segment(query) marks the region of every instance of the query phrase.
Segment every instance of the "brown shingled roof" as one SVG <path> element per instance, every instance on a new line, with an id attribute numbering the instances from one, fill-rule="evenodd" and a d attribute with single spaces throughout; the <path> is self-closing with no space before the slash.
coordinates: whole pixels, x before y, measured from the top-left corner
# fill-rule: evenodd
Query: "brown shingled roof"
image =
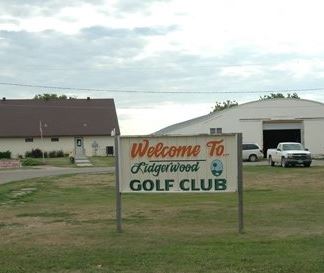
<path id="1" fill-rule="evenodd" d="M 111 131 L 115 128 L 119 135 L 119 128 L 115 106 L 113 99 L 71 99 L 63 100 L 59 99 L 46 101 L 42 100 L 2 100 L 0 102 L 0 137 L 35 137 L 40 136 L 40 121 L 42 122 L 43 136 L 88 136 L 111 135 Z"/>

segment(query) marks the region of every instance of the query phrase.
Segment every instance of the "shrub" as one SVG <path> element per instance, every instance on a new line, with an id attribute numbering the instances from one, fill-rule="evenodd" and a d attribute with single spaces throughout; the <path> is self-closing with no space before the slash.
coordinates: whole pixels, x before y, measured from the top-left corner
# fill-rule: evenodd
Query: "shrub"
<path id="1" fill-rule="evenodd" d="M 27 151 L 25 154 L 25 158 L 41 158 L 43 157 L 42 150 L 41 150 L 37 148 L 36 149 L 32 149 L 32 151 Z M 44 152 L 44 157 L 47 158 L 49 157 L 50 158 L 64 157 L 64 152 L 61 150 L 57 151 Z"/>
<path id="2" fill-rule="evenodd" d="M 22 166 L 33 166 L 42 165 L 43 163 L 38 160 L 31 158 L 27 158 L 22 160 L 21 161 Z"/>
<path id="3" fill-rule="evenodd" d="M 33 151 L 27 151 L 25 154 L 26 159 L 27 157 L 36 158 L 42 158 L 43 156 L 42 150 L 41 150 L 38 148 L 34 149 L 31 150 Z M 45 158 L 47 158 L 47 152 L 45 152 L 44 155 Z"/>
<path id="4" fill-rule="evenodd" d="M 57 156 L 57 155 L 56 151 L 50 151 L 48 154 L 49 158 L 56 158 Z"/>
<path id="5" fill-rule="evenodd" d="M 0 152 L 0 159 L 11 159 L 11 153 L 8 149 L 8 151 L 2 152 Z"/>
<path id="6" fill-rule="evenodd" d="M 69 158 L 71 163 L 74 164 L 75 163 L 75 159 L 74 156 L 70 155 Z"/>
<path id="7" fill-rule="evenodd" d="M 48 154 L 49 157 L 51 158 L 55 158 L 64 157 L 64 152 L 61 150 L 57 150 L 59 151 L 50 151 Z"/>
<path id="8" fill-rule="evenodd" d="M 37 148 L 38 149 L 33 149 L 32 152 L 32 157 L 35 158 L 42 158 L 43 156 L 43 154 L 41 150 Z"/>
<path id="9" fill-rule="evenodd" d="M 57 157 L 64 157 L 64 152 L 62 150 L 58 150 L 60 151 L 57 151 Z"/>

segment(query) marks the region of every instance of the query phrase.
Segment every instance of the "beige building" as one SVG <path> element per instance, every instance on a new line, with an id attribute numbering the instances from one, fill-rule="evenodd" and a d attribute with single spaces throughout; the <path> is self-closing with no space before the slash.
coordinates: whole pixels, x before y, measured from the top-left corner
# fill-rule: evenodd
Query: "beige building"
<path id="1" fill-rule="evenodd" d="M 47 101 L 41 100 L 6 100 L 4 97 L 0 102 L 0 151 L 11 151 L 13 157 L 24 156 L 26 152 L 38 148 L 45 152 L 62 150 L 66 154 L 74 153 L 76 155 L 99 156 L 114 155 L 114 139 L 112 132 L 119 134 L 119 129 L 115 106 L 113 99 L 85 99 L 51 100 Z"/>
<path id="2" fill-rule="evenodd" d="M 167 127 L 155 133 L 158 135 L 172 135 L 209 133 L 211 134 L 241 132 L 243 135 L 243 142 L 248 143 L 257 143 L 262 147 L 264 152 L 269 148 L 275 148 L 279 142 L 293 141 L 294 142 L 300 142 L 315 155 L 324 154 L 324 140 L 323 136 L 324 128 L 324 104 L 319 102 L 301 99 L 272 99 L 250 102 L 218 112 L 214 112 L 207 115 L 203 116 Z"/>

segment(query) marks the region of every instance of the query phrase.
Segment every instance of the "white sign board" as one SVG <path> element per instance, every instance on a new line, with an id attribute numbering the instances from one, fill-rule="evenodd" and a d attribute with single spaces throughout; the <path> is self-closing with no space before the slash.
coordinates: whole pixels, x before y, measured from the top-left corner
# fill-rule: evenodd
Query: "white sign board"
<path id="1" fill-rule="evenodd" d="M 159 193 L 176 192 L 235 192 L 238 188 L 238 149 L 237 134 L 225 134 L 223 135 L 170 136 L 162 136 L 158 137 L 152 136 L 135 136 L 120 137 L 118 146 L 119 154 L 119 189 L 121 193 L 132 192 L 155 192 Z"/>

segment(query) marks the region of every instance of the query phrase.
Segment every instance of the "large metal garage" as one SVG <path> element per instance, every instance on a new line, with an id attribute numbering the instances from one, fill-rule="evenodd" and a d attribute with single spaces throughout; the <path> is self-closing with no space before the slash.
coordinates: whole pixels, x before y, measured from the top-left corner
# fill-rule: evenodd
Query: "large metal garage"
<path id="1" fill-rule="evenodd" d="M 183 134 L 194 134 L 207 133 L 209 134 L 243 132 L 243 142 L 248 143 L 257 143 L 263 148 L 264 152 L 269 148 L 275 148 L 279 142 L 289 141 L 300 142 L 315 155 L 324 154 L 324 117 L 324 104 L 319 102 L 301 99 L 290 99 L 274 99 L 254 101 L 236 106 L 222 111 L 216 112 L 167 127 L 156 132 L 157 135 L 172 134 L 176 135 Z"/>

